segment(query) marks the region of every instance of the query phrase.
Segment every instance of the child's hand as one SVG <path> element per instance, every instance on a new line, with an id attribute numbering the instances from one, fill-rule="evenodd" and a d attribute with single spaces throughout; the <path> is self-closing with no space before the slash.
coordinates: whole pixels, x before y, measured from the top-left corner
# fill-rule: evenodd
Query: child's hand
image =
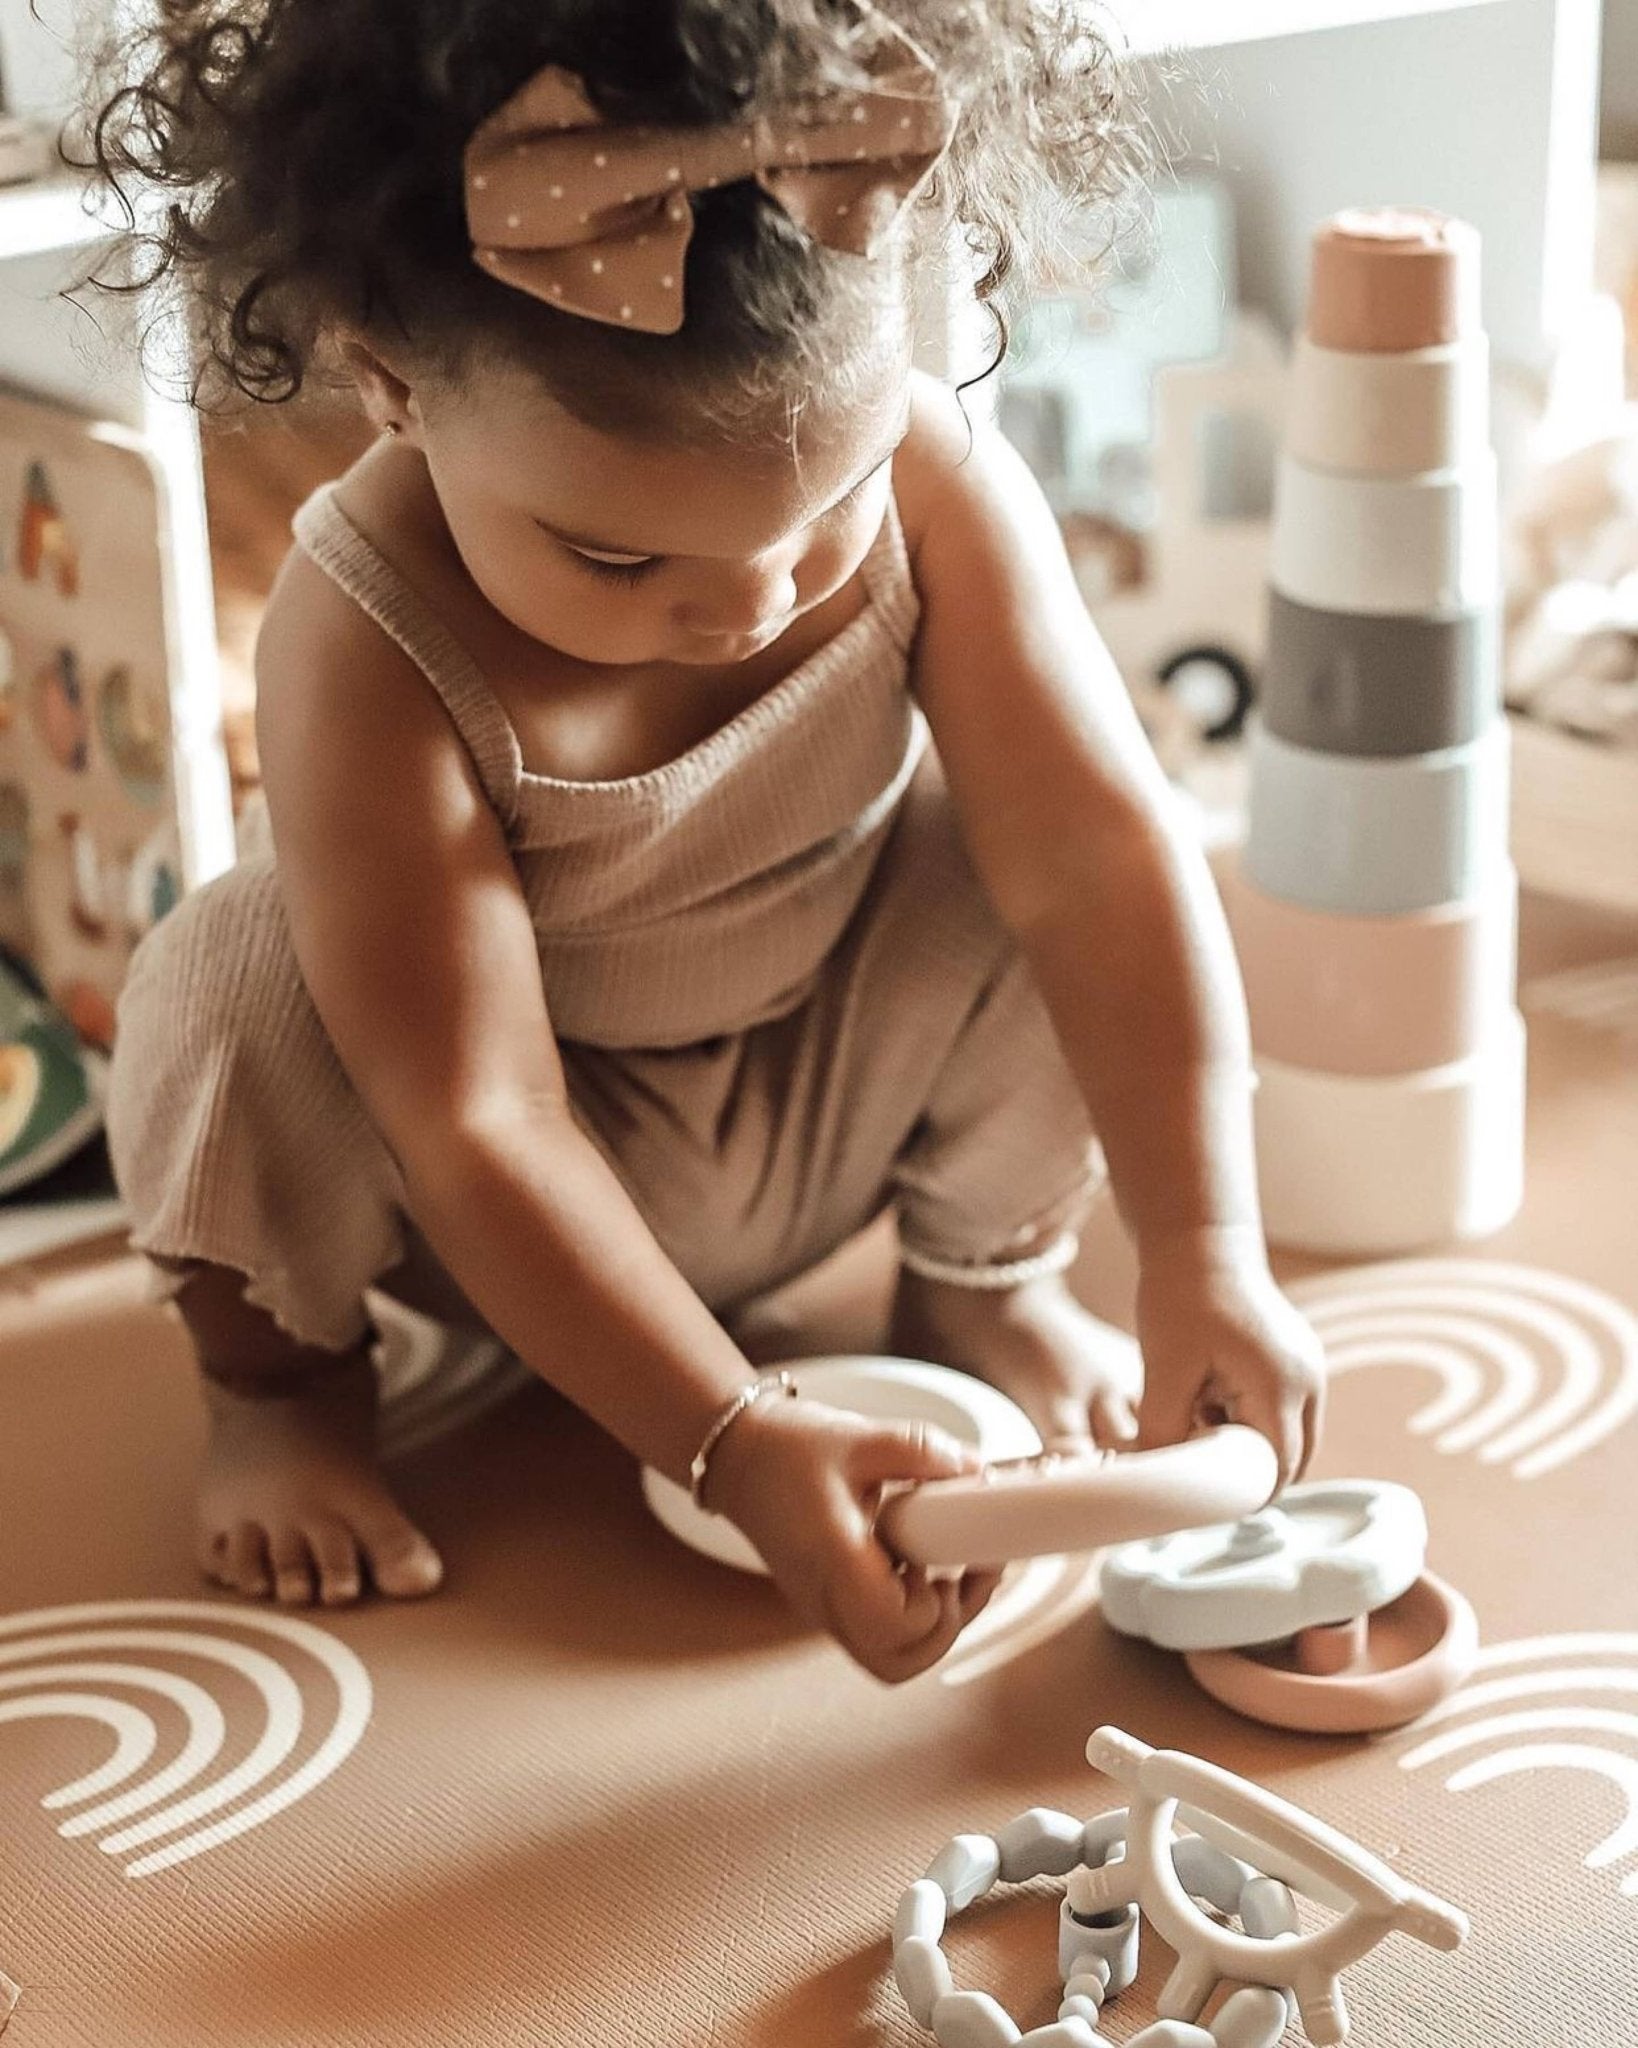
<path id="1" fill-rule="evenodd" d="M 1182 1441 L 1203 1415 L 1248 1424 L 1268 1437 L 1278 1454 L 1282 1487 L 1300 1477 L 1312 1458 L 1320 1430 L 1324 1396 L 1324 1353 L 1312 1328 L 1280 1291 L 1269 1271 L 1258 1233 L 1223 1231 L 1176 1241 L 1144 1260 L 1139 1283 L 1136 1326 L 1145 1361 L 1145 1392 L 1140 1411 L 1141 1440 L 1151 1445 Z"/>
<path id="2" fill-rule="evenodd" d="M 981 1470 L 981 1460 L 944 1433 L 921 1425 L 884 1426 L 805 1400 L 757 1404 L 736 1421 L 712 1458 L 706 1504 L 731 1518 L 752 1541 L 793 1610 L 807 1623 L 828 1629 L 864 1668 L 889 1684 L 909 1679 L 936 1663 L 991 1596 L 1000 1574 L 970 1570 L 959 1579 L 930 1579 L 922 1568 L 898 1564 L 874 1534 L 873 1519 L 884 1488 L 895 1482 L 948 1478 Z"/>

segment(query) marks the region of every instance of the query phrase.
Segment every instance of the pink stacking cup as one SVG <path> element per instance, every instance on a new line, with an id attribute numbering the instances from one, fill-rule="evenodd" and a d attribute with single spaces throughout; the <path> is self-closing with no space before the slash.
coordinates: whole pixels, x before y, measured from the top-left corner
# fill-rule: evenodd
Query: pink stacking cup
<path id="1" fill-rule="evenodd" d="M 1517 881 L 1512 868 L 1502 863 L 1487 887 L 1469 899 L 1399 916 L 1349 916 L 1306 909 L 1268 896 L 1231 864 L 1221 875 L 1221 889 L 1247 987 L 1256 1054 L 1299 1070 L 1365 1076 L 1405 1074 L 1466 1060 L 1489 1042 L 1514 1003 Z"/>

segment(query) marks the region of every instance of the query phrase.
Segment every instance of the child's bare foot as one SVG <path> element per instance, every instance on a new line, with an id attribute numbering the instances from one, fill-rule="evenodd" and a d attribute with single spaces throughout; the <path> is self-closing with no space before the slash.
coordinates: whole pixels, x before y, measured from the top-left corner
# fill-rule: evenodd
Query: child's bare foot
<path id="1" fill-rule="evenodd" d="M 209 1578 L 243 1595 L 275 1597 L 281 1604 L 337 1606 L 357 1599 L 369 1584 L 390 1597 L 414 1597 L 434 1592 L 442 1578 L 442 1563 L 434 1547 L 406 1517 L 380 1475 L 374 1454 L 375 1374 L 369 1357 L 361 1352 L 300 1391 L 278 1395 L 238 1393 L 206 1377 L 204 1386 L 211 1426 L 198 1507 L 199 1562 Z"/>
<path id="2" fill-rule="evenodd" d="M 400 1509 L 379 1473 L 375 1450 L 376 1374 L 367 1343 L 344 1355 L 295 1341 L 266 1310 L 246 1300 L 244 1275 L 216 1265 L 182 1265 L 176 1303 L 198 1353 L 210 1428 L 198 1503 L 198 1558 L 206 1575 L 231 1590 L 292 1605 L 340 1605 L 357 1599 L 368 1585 L 397 1598 L 434 1592 L 443 1577 L 439 1554 Z"/>
<path id="3" fill-rule="evenodd" d="M 892 1344 L 895 1351 L 970 1372 L 1001 1388 L 1027 1412 L 1047 1445 L 1093 1438 L 1105 1448 L 1129 1444 L 1136 1435 L 1136 1408 L 1143 1376 L 1135 1341 L 1089 1314 L 1058 1277 L 1043 1277 L 1013 1289 L 993 1290 L 950 1285 L 901 1270 L 893 1309 Z"/>

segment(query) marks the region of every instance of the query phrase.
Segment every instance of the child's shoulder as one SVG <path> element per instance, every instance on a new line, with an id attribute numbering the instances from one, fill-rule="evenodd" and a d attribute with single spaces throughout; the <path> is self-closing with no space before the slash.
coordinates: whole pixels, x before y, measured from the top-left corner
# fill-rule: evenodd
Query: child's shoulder
<path id="1" fill-rule="evenodd" d="M 294 540 L 276 577 L 259 627 L 255 657 L 259 726 L 273 720 L 298 723 L 309 731 L 375 715 L 406 695 L 425 696 L 424 684 L 412 660 L 330 566 L 319 560 L 324 545 Z M 391 565 L 412 545 L 401 496 L 384 483 L 377 450 L 370 450 L 324 493 L 330 503 L 319 512 L 318 527 L 334 543 L 338 532 Z"/>
<path id="2" fill-rule="evenodd" d="M 970 445 L 970 428 L 957 394 L 930 374 L 918 371 L 911 377 L 910 428 L 894 456 L 893 475 L 894 496 L 908 551 L 913 562 L 937 505 Z"/>
<path id="3" fill-rule="evenodd" d="M 927 373 L 917 372 L 912 381 L 910 429 L 894 458 L 894 491 L 909 560 L 924 599 L 929 579 L 942 564 L 944 573 L 972 565 L 975 555 L 994 556 L 1005 551 L 1019 496 L 1018 458 L 1003 441 L 981 396 L 976 403 Z"/>

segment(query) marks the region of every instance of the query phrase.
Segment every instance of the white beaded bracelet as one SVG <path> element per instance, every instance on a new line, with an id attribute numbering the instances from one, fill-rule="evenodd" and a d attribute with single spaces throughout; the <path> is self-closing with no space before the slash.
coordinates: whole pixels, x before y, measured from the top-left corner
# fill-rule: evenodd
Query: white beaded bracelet
<path id="1" fill-rule="evenodd" d="M 1134 1904 L 1089 1923 L 1075 1916 L 1067 1897 L 1060 1910 L 1059 1964 L 1065 1990 L 1056 2021 L 1025 2033 L 989 1994 L 958 1990 L 940 1945 L 948 1917 L 986 1894 L 997 1882 L 1016 1883 L 1100 1868 L 1123 1855 L 1128 1810 L 1118 1809 L 1083 1823 L 1069 1815 L 1034 1807 L 992 1836 L 966 1834 L 953 1837 L 900 1899 L 893 1926 L 893 1975 L 914 2019 L 933 2033 L 941 2048 L 1112 2048 L 1097 2026 L 1103 2004 L 1133 1983 L 1138 1964 L 1139 1912 Z M 1295 1907 L 1289 1890 L 1201 1837 L 1187 1835 L 1173 1845 L 1175 1867 L 1184 1888 L 1266 1938 L 1297 1930 Z M 1132 2037 L 1127 2048 L 1274 2048 L 1286 2026 L 1288 2010 L 1283 1992 L 1247 1985 L 1230 1996 L 1207 2030 L 1174 2020 L 1160 2020 Z"/>
<path id="2" fill-rule="evenodd" d="M 747 1382 L 715 1417 L 689 1467 L 690 1493 L 695 1508 L 704 1509 L 703 1492 L 711 1458 L 730 1426 L 751 1406 L 766 1395 L 776 1392 L 795 1398 L 798 1389 L 790 1372 L 782 1370 L 775 1374 L 762 1375 Z"/>
<path id="3" fill-rule="evenodd" d="M 1010 1290 L 1040 1278 L 1059 1275 L 1073 1265 L 1079 1254 L 1080 1244 L 1077 1234 L 1066 1233 L 1037 1254 L 1015 1261 L 972 1266 L 938 1260 L 900 1247 L 900 1264 L 914 1275 L 936 1282 L 982 1291 Z"/>

